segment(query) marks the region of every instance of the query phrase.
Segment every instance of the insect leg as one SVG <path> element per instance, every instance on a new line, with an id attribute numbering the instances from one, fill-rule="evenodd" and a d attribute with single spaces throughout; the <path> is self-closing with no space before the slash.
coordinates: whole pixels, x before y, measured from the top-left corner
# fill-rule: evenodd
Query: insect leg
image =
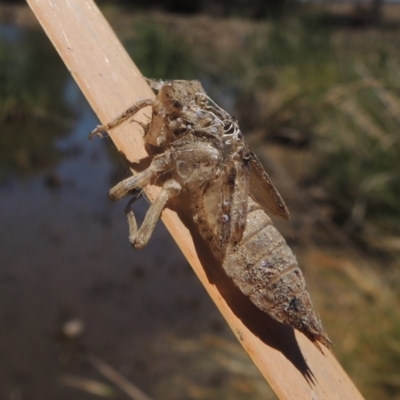
<path id="1" fill-rule="evenodd" d="M 137 102 L 109 123 L 104 125 L 98 125 L 89 135 L 89 140 L 92 140 L 96 135 L 103 138 L 102 132 L 104 132 L 114 128 L 130 118 L 140 110 L 145 107 L 150 106 L 154 109 L 158 110 L 162 107 L 160 103 L 157 99 L 144 99 L 146 100 L 141 100 Z"/>
<path id="2" fill-rule="evenodd" d="M 131 191 L 135 189 L 141 189 L 147 185 L 152 177 L 154 172 L 149 168 L 141 172 L 136 175 L 131 176 L 125 179 L 110 189 L 108 195 L 111 200 L 116 200 L 120 199 L 125 196 Z"/>
<path id="3" fill-rule="evenodd" d="M 159 195 L 151 205 L 140 228 L 137 227 L 137 223 L 133 211 L 130 210 L 127 214 L 129 229 L 129 240 L 134 248 L 140 249 L 144 247 L 148 242 L 154 230 L 156 224 L 164 207 L 168 200 L 176 196 L 181 192 L 182 188 L 180 184 L 171 178 L 170 180 L 166 181 Z"/>
<path id="4" fill-rule="evenodd" d="M 149 167 L 145 170 L 135 175 L 129 177 L 120 182 L 112 188 L 109 191 L 108 195 L 111 200 L 116 200 L 120 199 L 125 196 L 131 191 L 135 189 L 141 189 L 147 185 L 153 177 L 166 170 L 170 167 L 170 160 L 171 152 L 167 151 L 165 153 L 155 156 L 152 161 Z"/>

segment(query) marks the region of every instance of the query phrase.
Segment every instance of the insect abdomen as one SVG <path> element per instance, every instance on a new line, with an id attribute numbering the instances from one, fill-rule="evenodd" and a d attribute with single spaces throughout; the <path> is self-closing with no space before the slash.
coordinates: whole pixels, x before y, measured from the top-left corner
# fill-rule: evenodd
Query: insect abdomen
<path id="1" fill-rule="evenodd" d="M 259 308 L 280 322 L 288 324 L 301 331 L 310 337 L 313 341 L 317 340 L 326 345 L 330 343 L 322 327 L 319 319 L 313 310 L 313 306 L 309 295 L 306 289 L 306 284 L 301 271 L 298 266 L 296 259 L 283 237 L 273 225 L 267 214 L 255 203 L 249 199 L 249 209 L 247 219 L 247 225 L 240 243 L 234 247 L 228 246 L 224 257 L 223 266 L 227 273 L 244 294 L 250 297 L 251 301 Z"/>

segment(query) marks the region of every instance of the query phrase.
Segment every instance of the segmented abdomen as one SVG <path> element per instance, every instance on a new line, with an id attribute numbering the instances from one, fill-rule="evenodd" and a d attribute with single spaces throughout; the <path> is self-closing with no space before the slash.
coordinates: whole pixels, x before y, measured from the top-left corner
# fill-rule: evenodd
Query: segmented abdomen
<path id="1" fill-rule="evenodd" d="M 288 324 L 301 331 L 310 337 L 313 341 L 317 340 L 326 345 L 330 343 L 313 308 L 312 302 L 306 288 L 305 280 L 294 256 L 283 237 L 273 225 L 271 220 L 265 212 L 253 201 L 249 197 L 249 203 L 246 228 L 240 243 L 236 246 L 227 246 L 222 265 L 227 273 L 244 294 L 250 297 L 251 301 L 259 308 L 280 322 Z"/>

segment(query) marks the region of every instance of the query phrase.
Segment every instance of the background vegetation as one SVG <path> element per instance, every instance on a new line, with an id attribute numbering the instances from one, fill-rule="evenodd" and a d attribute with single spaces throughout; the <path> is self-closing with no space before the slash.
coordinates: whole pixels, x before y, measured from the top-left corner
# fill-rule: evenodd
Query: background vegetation
<path id="1" fill-rule="evenodd" d="M 348 5 L 321 7 L 288 2 L 271 2 L 271 7 L 260 7 L 267 2 L 252 2 L 243 15 L 257 19 L 236 18 L 241 2 L 218 2 L 217 16 L 182 16 L 156 12 L 127 13 L 127 1 L 117 6 L 112 2 L 103 2 L 104 11 L 145 76 L 163 79 L 199 79 L 214 99 L 238 118 L 248 141 L 256 148 L 292 211 L 292 224 L 280 227 L 296 252 L 305 272 L 309 287 L 325 326 L 335 344 L 334 351 L 367 399 L 400 399 L 400 317 L 399 313 L 400 273 L 399 265 L 400 251 L 400 80 L 400 6 L 375 3 L 373 8 L 355 8 Z M 12 43 L 6 40 L 0 43 L 0 83 L 1 123 L 8 132 L 17 132 L 22 124 L 36 127 L 35 135 L 10 134 L 1 136 L 1 175 L 8 171 L 33 170 L 34 153 L 43 152 L 50 164 L 55 163 L 52 135 L 63 130 L 73 113 L 63 101 L 65 72 L 51 52 L 36 47 L 36 33 Z M 201 383 L 203 390 L 192 390 L 190 398 L 229 398 L 265 398 L 269 393 L 255 371 L 243 378 L 248 363 L 228 341 L 202 339 L 191 343 L 189 348 L 170 339 L 182 358 L 195 353 L 198 360 L 204 345 L 212 348 L 231 367 L 235 359 L 242 379 L 232 385 L 224 392 L 221 385 L 216 388 L 206 380 Z M 213 9 L 208 2 L 193 2 L 191 9 L 186 9 L 177 1 L 168 3 L 169 10 L 183 10 L 188 13 Z M 52 124 L 49 135 L 37 128 L 39 119 L 61 124 L 56 130 Z M 204 374 L 210 366 L 205 364 L 196 373 Z"/>

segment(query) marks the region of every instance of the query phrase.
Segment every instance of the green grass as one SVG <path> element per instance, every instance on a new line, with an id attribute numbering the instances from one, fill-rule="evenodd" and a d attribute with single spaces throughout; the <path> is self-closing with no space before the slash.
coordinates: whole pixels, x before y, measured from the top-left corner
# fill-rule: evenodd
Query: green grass
<path id="1" fill-rule="evenodd" d="M 134 36 L 125 42 L 128 51 L 145 77 L 156 79 L 195 79 L 197 75 L 197 71 L 188 46 L 179 37 L 169 30 L 159 27 L 149 19 L 144 16 L 134 24 Z"/>
<path id="2" fill-rule="evenodd" d="M 36 30 L 27 30 L 19 29 L 11 32 L 0 41 L 0 123 L 2 127 L 2 133 L 0 137 L 0 182 L 7 178 L 8 174 L 13 173 L 20 175 L 30 174 L 55 163 L 59 157 L 54 147 L 54 140 L 65 132 L 66 118 L 72 115 L 72 111 L 67 107 L 64 94 L 65 84 L 69 77 L 66 69 L 43 32 Z"/>
<path id="3" fill-rule="evenodd" d="M 1 39 L 0 44 L 0 122 L 28 119 L 31 121 L 35 119 L 46 118 L 57 113 L 66 112 L 63 97 L 63 88 L 68 77 L 66 69 L 46 37 L 40 30 L 17 30 L 11 39 Z"/>

